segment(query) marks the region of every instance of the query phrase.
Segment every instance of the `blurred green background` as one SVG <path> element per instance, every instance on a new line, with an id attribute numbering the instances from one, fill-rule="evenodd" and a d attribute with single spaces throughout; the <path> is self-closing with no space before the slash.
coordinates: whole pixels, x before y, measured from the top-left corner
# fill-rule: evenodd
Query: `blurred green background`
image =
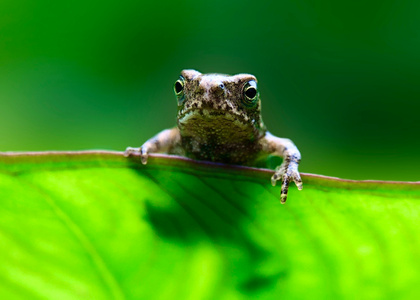
<path id="1" fill-rule="evenodd" d="M 0 5 L 0 151 L 66 150 L 99 149 L 124 150 L 126 146 L 137 146 L 159 131 L 175 124 L 176 104 L 172 86 L 183 68 L 195 68 L 202 72 L 251 73 L 257 76 L 263 103 L 263 117 L 270 131 L 276 135 L 290 138 L 297 144 L 303 155 L 301 171 L 358 179 L 420 180 L 419 133 L 420 83 L 420 1 L 344 1 L 320 0 L 315 3 L 306 0 L 270 1 L 54 1 L 29 1 L 3 0 Z"/>

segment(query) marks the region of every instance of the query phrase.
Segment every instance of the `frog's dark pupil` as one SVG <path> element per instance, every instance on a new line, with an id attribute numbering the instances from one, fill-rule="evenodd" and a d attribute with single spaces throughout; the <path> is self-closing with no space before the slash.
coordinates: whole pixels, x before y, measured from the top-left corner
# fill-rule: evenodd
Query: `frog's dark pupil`
<path id="1" fill-rule="evenodd" d="M 245 95 L 249 98 L 252 99 L 256 96 L 257 92 L 257 90 L 255 88 L 251 87 L 249 88 L 245 91 Z"/>
<path id="2" fill-rule="evenodd" d="M 175 84 L 175 91 L 178 95 L 183 89 L 183 84 L 182 86 L 181 82 L 177 81 Z"/>

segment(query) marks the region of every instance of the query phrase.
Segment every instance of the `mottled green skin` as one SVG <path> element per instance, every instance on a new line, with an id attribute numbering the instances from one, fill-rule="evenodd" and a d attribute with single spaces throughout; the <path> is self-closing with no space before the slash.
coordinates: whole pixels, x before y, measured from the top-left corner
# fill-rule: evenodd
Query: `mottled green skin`
<path id="1" fill-rule="evenodd" d="M 217 74 L 202 74 L 194 70 L 184 70 L 181 75 L 184 79 L 184 92 L 178 96 L 178 108 L 177 123 L 181 137 L 180 147 L 175 147 L 168 152 L 179 154 L 195 159 L 235 164 L 252 164 L 261 155 L 261 148 L 260 139 L 265 136 L 266 130 L 261 117 L 261 102 L 257 93 L 258 100 L 250 107 L 244 100 L 244 87 L 249 81 L 257 79 L 252 75 L 246 74 L 240 74 L 232 76 Z"/>

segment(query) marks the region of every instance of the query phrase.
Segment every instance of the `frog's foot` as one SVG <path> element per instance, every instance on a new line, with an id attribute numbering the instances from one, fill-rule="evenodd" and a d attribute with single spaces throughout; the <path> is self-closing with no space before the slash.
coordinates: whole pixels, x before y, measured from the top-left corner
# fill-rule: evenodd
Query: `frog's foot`
<path id="1" fill-rule="evenodd" d="M 282 205 L 287 201 L 287 196 L 290 180 L 293 180 L 300 191 L 303 187 L 302 182 L 300 175 L 298 171 L 298 164 L 292 162 L 287 164 L 283 164 L 276 168 L 275 172 L 271 179 L 272 186 L 275 186 L 278 180 L 282 180 L 281 194 L 280 198 Z"/>
<path id="2" fill-rule="evenodd" d="M 129 157 L 129 156 L 137 154 L 140 155 L 142 164 L 147 164 L 148 156 L 148 152 L 146 148 L 144 147 L 132 148 L 134 147 L 127 147 L 124 153 L 124 156 Z"/>

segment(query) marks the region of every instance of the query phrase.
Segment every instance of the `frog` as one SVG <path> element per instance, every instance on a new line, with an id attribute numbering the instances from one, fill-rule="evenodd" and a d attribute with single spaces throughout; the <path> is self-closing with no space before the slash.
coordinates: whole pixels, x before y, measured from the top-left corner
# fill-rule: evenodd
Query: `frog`
<path id="1" fill-rule="evenodd" d="M 255 166 L 258 161 L 264 160 L 271 156 L 278 156 L 283 158 L 282 164 L 276 167 L 270 181 L 274 187 L 277 181 L 281 181 L 280 203 L 284 204 L 287 199 L 289 185 L 293 180 L 299 191 L 303 187 L 298 168 L 301 159 L 301 155 L 298 149 L 290 139 L 278 137 L 269 132 L 263 122 L 261 114 L 261 102 L 260 95 L 257 85 L 257 79 L 254 75 L 243 73 L 232 75 L 214 73 L 204 74 L 192 69 L 184 69 L 174 84 L 174 91 L 177 101 L 177 111 L 176 126 L 162 131 L 148 140 L 140 147 L 127 147 L 124 156 L 139 155 L 143 164 L 147 164 L 149 153 L 164 153 L 183 156 L 191 159 L 208 161 L 227 164 L 251 166 Z"/>

